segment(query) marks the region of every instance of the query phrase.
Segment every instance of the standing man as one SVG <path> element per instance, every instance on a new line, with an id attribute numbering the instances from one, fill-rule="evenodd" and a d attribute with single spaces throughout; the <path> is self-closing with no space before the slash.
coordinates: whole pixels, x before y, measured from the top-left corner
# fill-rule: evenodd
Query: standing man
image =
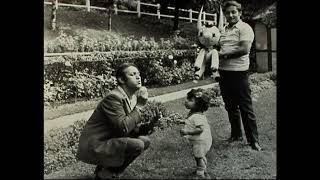
<path id="1" fill-rule="evenodd" d="M 254 39 L 254 33 L 251 27 L 246 23 L 241 20 L 242 9 L 241 4 L 235 1 L 227 1 L 224 6 L 224 14 L 228 23 L 228 24 L 225 28 L 225 32 L 221 34 L 220 43 L 221 48 L 219 53 L 220 61 L 219 66 L 221 94 L 225 103 L 225 107 L 228 113 L 228 117 L 231 125 L 231 136 L 228 140 L 229 142 L 242 141 L 241 122 L 241 118 L 243 123 L 245 133 L 248 144 L 255 150 L 260 151 L 261 149 L 258 139 L 258 134 L 255 113 L 254 115 L 252 103 L 251 92 L 249 84 L 249 78 L 248 74 L 249 64 L 249 55 L 251 46 Z"/>
<path id="2" fill-rule="evenodd" d="M 142 119 L 140 110 L 146 103 L 148 99 L 148 95 L 146 88 L 142 87 L 140 74 L 136 66 L 132 64 L 125 63 L 118 68 L 116 75 L 118 87 L 111 91 L 97 106 L 97 107 L 86 124 L 79 139 L 79 145 L 77 153 L 77 158 L 86 163 L 97 165 L 95 172 L 95 179 L 107 179 L 114 178 L 124 171 L 129 164 L 145 150 L 150 146 L 150 139 L 146 136 L 138 136 L 139 123 L 140 123 Z"/>

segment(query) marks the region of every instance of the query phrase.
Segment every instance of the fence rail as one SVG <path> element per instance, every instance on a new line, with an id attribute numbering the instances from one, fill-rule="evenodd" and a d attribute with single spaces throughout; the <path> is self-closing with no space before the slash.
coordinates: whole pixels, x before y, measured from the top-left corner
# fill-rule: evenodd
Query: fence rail
<path id="1" fill-rule="evenodd" d="M 118 12 L 129 13 L 137 14 L 139 18 L 143 15 L 156 16 L 157 16 L 159 20 L 161 17 L 170 18 L 174 18 L 174 16 L 173 15 L 161 14 L 160 11 L 160 4 L 153 4 L 141 2 L 138 0 L 137 2 L 136 11 L 135 11 L 120 9 L 115 5 L 113 9 L 112 9 L 116 15 Z M 56 8 L 57 10 L 59 6 L 68 7 L 82 8 L 86 8 L 89 13 L 91 9 L 104 10 L 106 10 L 106 8 L 102 7 L 91 6 L 90 4 L 90 0 L 86 0 L 86 4 L 84 5 L 79 5 L 63 3 L 59 3 L 58 0 L 54 0 L 55 2 Z M 200 12 L 189 9 L 179 9 L 179 11 L 186 12 L 190 13 L 188 17 L 180 16 L 179 15 L 179 19 L 185 20 L 189 20 L 189 22 L 197 22 L 197 18 L 193 18 L 193 14 L 197 14 Z M 144 12 L 141 11 L 141 5 L 157 8 L 155 9 L 156 13 Z M 204 20 L 202 21 L 206 22 L 207 16 L 212 16 L 214 20 L 214 24 L 217 24 L 217 14 L 213 14 L 204 12 L 203 18 Z M 51 2 L 45 1 L 44 4 L 47 5 L 53 5 L 53 2 Z M 169 10 L 173 10 L 176 8 L 172 7 L 168 7 Z"/>

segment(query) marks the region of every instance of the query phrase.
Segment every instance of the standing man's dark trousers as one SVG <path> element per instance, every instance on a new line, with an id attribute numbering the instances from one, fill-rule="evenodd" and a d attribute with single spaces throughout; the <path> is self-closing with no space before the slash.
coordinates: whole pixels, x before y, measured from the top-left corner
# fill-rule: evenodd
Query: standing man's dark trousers
<path id="1" fill-rule="evenodd" d="M 255 115 L 253 111 L 251 95 L 251 90 L 249 84 L 249 77 L 247 71 L 227 71 L 219 70 L 221 78 L 219 82 L 220 87 L 222 96 L 225 104 L 225 108 L 228 113 L 229 120 L 231 125 L 231 139 L 237 139 L 242 138 L 241 125 L 241 118 L 243 123 L 245 133 L 247 141 L 250 145 L 252 145 L 257 142 L 258 144 L 258 135 Z"/>

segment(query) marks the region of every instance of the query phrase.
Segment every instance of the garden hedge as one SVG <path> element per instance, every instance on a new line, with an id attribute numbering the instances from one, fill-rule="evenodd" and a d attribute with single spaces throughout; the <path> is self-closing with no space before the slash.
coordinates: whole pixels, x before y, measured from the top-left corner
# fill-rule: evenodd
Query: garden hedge
<path id="1" fill-rule="evenodd" d="M 157 41 L 152 37 L 148 38 L 144 37 L 139 38 L 132 35 L 130 36 L 121 36 L 115 33 L 109 32 L 105 34 L 105 37 L 101 38 L 89 37 L 85 31 L 81 33 L 76 35 L 68 35 L 61 30 L 58 37 L 54 39 L 49 41 L 46 45 L 45 52 L 50 53 L 76 52 L 92 52 L 97 51 L 101 52 L 116 51 L 141 51 L 148 50 L 146 51 L 157 50 L 180 49 L 192 49 L 196 41 L 192 40 L 178 36 L 174 36 L 170 38 L 161 38 Z"/>
<path id="2" fill-rule="evenodd" d="M 89 55 L 64 55 L 45 58 L 44 75 L 44 102 L 54 102 L 65 101 L 76 98 L 85 98 L 90 99 L 99 97 L 103 97 L 105 93 L 116 86 L 115 70 L 122 62 L 130 62 L 135 64 L 140 70 L 143 83 L 148 87 L 156 87 L 165 86 L 182 83 L 193 79 L 193 62 L 196 54 L 195 50 L 160 50 L 156 51 L 117 51 L 105 53 L 99 52 L 92 53 Z"/>

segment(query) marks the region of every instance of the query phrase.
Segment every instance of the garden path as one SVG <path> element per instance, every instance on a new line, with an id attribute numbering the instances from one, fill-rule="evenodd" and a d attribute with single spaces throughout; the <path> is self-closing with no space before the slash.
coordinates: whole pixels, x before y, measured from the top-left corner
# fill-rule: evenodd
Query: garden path
<path id="1" fill-rule="evenodd" d="M 44 133 L 48 132 L 50 129 L 61 128 L 66 127 L 72 125 L 75 121 L 83 119 L 87 120 L 90 116 L 92 114 L 93 110 L 89 110 L 87 111 L 70 115 L 63 116 L 61 117 L 46 121 L 44 121 Z M 149 101 L 155 101 L 162 102 L 162 103 L 171 101 L 185 97 L 188 91 L 189 91 L 193 88 L 189 88 L 190 89 L 187 89 L 162 95 L 157 96 L 149 98 Z M 195 87 L 194 88 L 201 88 L 206 89 L 211 88 L 219 84 L 213 83 L 211 84 Z"/>

